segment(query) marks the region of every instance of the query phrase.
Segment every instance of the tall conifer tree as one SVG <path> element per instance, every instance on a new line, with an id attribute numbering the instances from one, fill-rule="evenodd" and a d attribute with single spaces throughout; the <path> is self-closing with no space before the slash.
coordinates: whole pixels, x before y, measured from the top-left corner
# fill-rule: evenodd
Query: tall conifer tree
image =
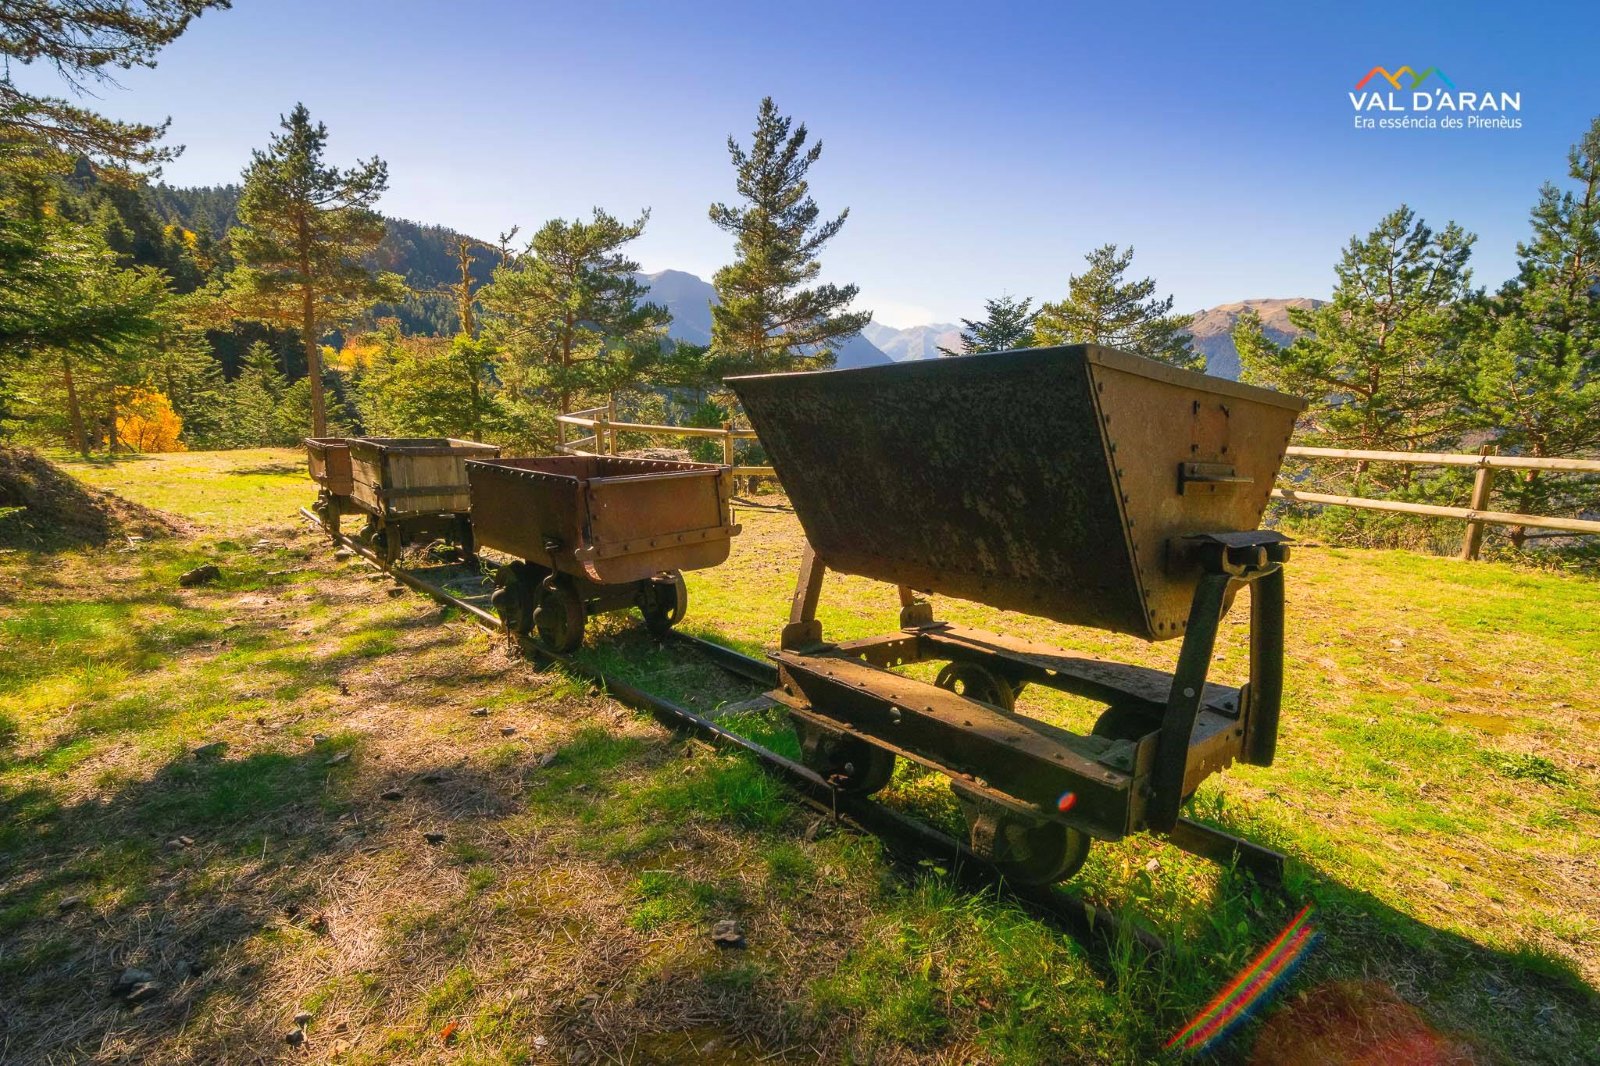
<path id="1" fill-rule="evenodd" d="M 306 356 L 313 435 L 325 435 L 326 419 L 319 340 L 322 335 L 379 301 L 400 299 L 405 289 L 398 275 L 375 273 L 364 260 L 384 236 L 384 220 L 372 209 L 387 187 L 387 164 L 375 157 L 344 171 L 324 163 L 327 127 L 311 121 L 304 104 L 297 104 L 265 151 L 256 151 L 244 174 L 244 188 L 238 207 L 239 226 L 231 232 L 231 246 L 240 266 L 228 279 L 227 301 L 238 316 L 297 331 Z"/>
<path id="2" fill-rule="evenodd" d="M 1449 445 L 1470 424 L 1466 394 L 1472 376 L 1463 344 L 1470 279 L 1468 262 L 1475 237 L 1452 222 L 1436 233 L 1403 204 L 1364 237 L 1352 238 L 1336 268 L 1337 282 L 1331 301 L 1315 309 L 1289 308 L 1290 321 L 1304 334 L 1285 347 L 1263 337 L 1258 317 L 1243 316 L 1234 335 L 1245 379 L 1312 399 L 1308 429 L 1318 443 L 1365 450 L 1435 450 Z M 1358 464 L 1355 488 L 1359 491 L 1366 465 Z M 1410 468 L 1404 468 L 1395 476 L 1404 483 Z"/>
<path id="3" fill-rule="evenodd" d="M 1600 120 L 1598 116 L 1568 155 L 1568 176 L 1574 187 L 1566 190 L 1545 183 L 1531 214 L 1532 237 L 1518 246 L 1519 271 L 1493 301 L 1473 391 L 1487 423 L 1498 428 L 1501 445 L 1534 456 L 1572 456 L 1600 448 Z M 1530 470 L 1521 477 L 1515 510 L 1530 514 L 1560 504 L 1561 487 L 1571 479 L 1544 477 Z"/>
<path id="4" fill-rule="evenodd" d="M 844 225 L 849 209 L 826 221 L 820 221 L 820 210 L 810 195 L 806 175 L 823 150 L 820 140 L 807 148 L 808 128 L 779 113 L 770 96 L 762 101 L 750 149 L 746 152 L 731 135 L 727 144 L 736 172 L 736 189 L 743 203 L 735 207 L 719 203 L 710 206 L 710 221 L 736 238 L 736 261 L 716 272 L 713 281 L 720 304 L 713 307 L 712 356 L 729 371 L 758 372 L 832 365 L 833 346 L 856 336 L 871 319 L 871 313 L 846 310 L 859 292 L 855 285 L 812 284 L 820 273 L 819 253 Z"/>
<path id="5" fill-rule="evenodd" d="M 542 424 L 552 414 L 572 411 L 574 399 L 606 387 L 599 379 L 618 349 L 636 345 L 660 349 L 660 342 L 672 315 L 663 307 L 644 301 L 648 288 L 637 279 L 639 264 L 628 257 L 623 248 L 642 234 L 649 212 L 628 223 L 596 208 L 589 220 L 550 220 L 535 233 L 524 253 L 507 255 L 478 296 L 485 313 L 484 334 L 502 353 L 499 373 L 526 444 L 550 444 Z"/>
<path id="6" fill-rule="evenodd" d="M 1101 246 L 1085 256 L 1090 267 L 1082 274 L 1069 277 L 1067 299 L 1041 305 L 1034 327 L 1038 345 L 1093 343 L 1125 350 L 1186 369 L 1204 370 L 1206 358 L 1192 349 L 1192 337 L 1188 332 L 1193 315 L 1172 315 L 1173 297 L 1155 298 L 1156 280 L 1124 281 L 1135 251 L 1131 248 L 1119 253 L 1116 245 Z"/>
<path id="7" fill-rule="evenodd" d="M 1032 298 L 1017 299 L 1008 295 L 985 301 L 985 317 L 981 322 L 962 318 L 961 351 L 938 347 L 943 356 L 967 355 L 1003 351 L 1026 347 L 1032 343 L 1037 312 L 1032 310 Z"/>

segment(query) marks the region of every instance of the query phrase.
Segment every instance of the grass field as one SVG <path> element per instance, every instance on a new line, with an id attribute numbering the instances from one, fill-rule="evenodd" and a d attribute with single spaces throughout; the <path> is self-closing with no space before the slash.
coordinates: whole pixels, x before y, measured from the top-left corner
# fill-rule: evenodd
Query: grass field
<path id="1" fill-rule="evenodd" d="M 684 741 L 558 672 L 539 672 L 465 621 L 334 553 L 292 513 L 312 496 L 294 451 L 254 451 L 67 465 L 85 481 L 194 520 L 198 536 L 108 550 L 0 556 L 0 1061 L 243 1061 L 284 1056 L 346 1062 L 1143 1062 L 1282 926 L 1301 900 L 1315 901 L 1325 936 L 1267 1028 L 1280 1062 L 1303 1061 L 1321 1038 L 1288 1021 L 1352 987 L 1392 989 L 1470 1062 L 1600 1062 L 1600 582 L 1408 554 L 1303 548 L 1290 564 L 1289 683 L 1277 766 L 1233 769 L 1203 785 L 1191 812 L 1291 855 L 1290 900 L 1146 838 L 1097 848 L 1069 889 L 1166 937 L 1166 955 L 1080 944 L 1005 903 L 957 889 L 937 870 L 896 867 L 874 845 L 810 815 L 749 762 Z M 802 542 L 793 516 L 766 499 L 738 511 L 744 528 L 728 566 L 690 576 L 689 630 L 756 652 L 775 637 Z M 586 658 L 704 710 L 751 693 L 618 617 L 595 626 Z M 940 601 L 941 617 L 1152 665 L 1168 665 L 1176 649 Z M 830 576 L 822 616 L 830 637 L 863 636 L 895 627 L 893 589 Z M 951 807 L 935 782 L 902 769 L 885 798 L 939 820 Z M 1093 709 L 1028 691 L 1022 709 L 1080 726 Z M 1243 671 L 1242 625 L 1226 625 L 1215 670 L 1226 680 Z M 109 993 L 129 966 L 157 985 L 132 1006 Z M 748 946 L 722 951 L 708 936 L 717 919 L 740 921 Z M 220 565 L 221 582 L 186 590 L 175 579 L 202 561 Z M 749 716 L 731 720 L 782 745 L 781 722 Z M 1239 1034 L 1221 1061 L 1247 1061 L 1260 1026 Z"/>

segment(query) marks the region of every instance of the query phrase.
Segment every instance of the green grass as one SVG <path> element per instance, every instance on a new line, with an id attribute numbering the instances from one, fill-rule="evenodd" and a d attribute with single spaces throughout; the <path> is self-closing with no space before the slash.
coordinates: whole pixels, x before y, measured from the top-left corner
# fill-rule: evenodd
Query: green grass
<path id="1" fill-rule="evenodd" d="M 347 1040 L 341 1061 L 541 1061 L 578 1052 L 692 1061 L 709 1040 L 759 1056 L 815 1046 L 831 1061 L 1159 1062 L 1161 1044 L 1310 898 L 1326 935 L 1294 988 L 1358 978 L 1390 983 L 1436 1027 L 1506 1061 L 1586 1063 L 1600 1040 L 1600 914 L 1590 858 L 1600 833 L 1600 583 L 1579 577 L 1400 553 L 1303 549 L 1290 564 L 1289 682 L 1278 763 L 1270 769 L 1236 767 L 1202 785 L 1190 814 L 1290 854 L 1289 898 L 1145 837 L 1097 847 L 1067 890 L 1167 939 L 1170 951 L 1151 959 L 1125 933 L 1108 944 L 1068 938 L 1007 901 L 959 887 L 932 862 L 911 871 L 888 861 L 874 842 L 831 829 L 747 759 L 676 737 L 559 671 L 537 671 L 416 596 L 392 598 L 290 517 L 312 494 L 296 451 L 170 456 L 72 467 L 88 480 L 201 522 L 198 538 L 116 550 L 0 556 L 0 981 L 13 991 L 22 1056 L 87 1057 L 115 1030 L 131 1053 L 159 1059 L 276 1056 L 294 1011 L 313 1010 L 312 1049 Z M 728 565 L 691 575 L 687 629 L 762 654 L 785 616 L 801 543 L 791 514 L 749 509 Z M 753 692 L 620 615 L 596 623 L 584 661 L 706 714 Z M 939 616 L 1079 650 L 1167 668 L 1176 649 L 940 600 Z M 830 574 L 821 617 L 835 639 L 893 631 L 898 606 L 892 589 Z M 942 780 L 902 766 L 884 799 L 953 830 L 960 820 Z M 132 1014 L 106 1001 L 113 965 L 154 965 L 173 991 Z M 782 715 L 747 711 L 720 722 L 792 756 L 797 749 Z M 1079 726 L 1096 709 L 1030 687 L 1022 710 Z M 1215 672 L 1237 682 L 1245 666 L 1242 626 L 1224 625 Z M 742 922 L 750 947 L 719 952 L 707 932 L 722 917 Z M 221 583 L 184 591 L 175 578 L 202 561 L 221 566 Z M 170 968 L 187 953 L 206 969 L 185 983 Z"/>
<path id="2" fill-rule="evenodd" d="M 309 503 L 316 493 L 307 491 L 306 456 L 302 449 L 265 448 L 225 452 L 170 453 L 84 460 L 62 452 L 49 456 L 70 473 L 94 487 L 109 490 L 146 505 L 185 516 L 210 529 L 231 532 L 258 527 L 264 518 L 281 520 Z"/>

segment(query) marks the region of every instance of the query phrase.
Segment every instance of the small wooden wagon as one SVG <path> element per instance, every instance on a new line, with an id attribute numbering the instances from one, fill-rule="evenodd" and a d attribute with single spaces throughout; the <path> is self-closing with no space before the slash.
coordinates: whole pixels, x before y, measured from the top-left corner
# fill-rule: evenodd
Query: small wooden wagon
<path id="1" fill-rule="evenodd" d="M 456 544 L 465 558 L 474 556 L 469 490 L 464 464 L 470 458 L 493 458 L 500 454 L 497 446 L 448 438 L 352 438 L 348 441 L 352 504 L 369 518 L 360 538 L 392 564 L 407 545 L 443 538 Z"/>
<path id="2" fill-rule="evenodd" d="M 479 544 L 518 558 L 497 572 L 493 604 L 509 631 L 536 634 L 551 649 L 568 653 L 581 645 L 587 616 L 638 606 L 652 632 L 662 635 L 683 617 L 688 602 L 682 571 L 716 566 L 726 559 L 736 527 L 731 521 L 732 468 L 708 464 L 603 456 L 565 455 L 467 462 L 473 528 Z"/>
<path id="3" fill-rule="evenodd" d="M 352 500 L 352 475 L 348 439 L 336 437 L 309 437 L 304 439 L 310 476 L 318 486 L 318 494 L 313 509 L 328 532 L 338 538 L 341 515 L 360 512 Z"/>

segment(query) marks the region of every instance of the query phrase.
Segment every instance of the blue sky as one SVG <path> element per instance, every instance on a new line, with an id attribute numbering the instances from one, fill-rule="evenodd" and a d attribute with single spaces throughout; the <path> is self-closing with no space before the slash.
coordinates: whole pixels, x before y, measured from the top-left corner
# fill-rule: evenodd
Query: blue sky
<path id="1" fill-rule="evenodd" d="M 706 220 L 708 203 L 733 196 L 725 137 L 747 139 L 759 98 L 769 93 L 826 144 L 811 185 L 825 212 L 850 206 L 851 220 L 823 257 L 827 278 L 860 284 L 862 306 L 892 326 L 977 315 L 983 298 L 1006 292 L 1056 299 L 1087 250 L 1106 241 L 1136 246 L 1135 266 L 1189 310 L 1247 297 L 1326 295 L 1341 246 L 1403 200 L 1436 225 L 1452 218 L 1478 234 L 1476 281 L 1493 286 L 1508 276 L 1540 182 L 1563 176 L 1567 148 L 1600 110 L 1600 3 L 1056 4 L 822 3 L 807 4 L 419 2 L 403 0 L 236 0 L 234 10 L 207 14 L 148 71 L 132 71 L 98 92 L 101 111 L 135 119 L 172 118 L 172 138 L 188 149 L 165 175 L 176 185 L 230 182 L 296 100 L 329 125 L 335 161 L 380 154 L 391 166 L 384 211 L 485 236 L 600 206 L 625 215 L 649 205 L 652 222 L 634 252 L 647 271 L 674 267 L 707 276 L 730 257 L 730 242 Z M 1521 92 L 1521 130 L 1355 130 L 1347 92 L 1373 65 L 1441 69 L 1459 89 Z M 19 84 L 52 89 L 53 77 L 19 69 Z"/>

